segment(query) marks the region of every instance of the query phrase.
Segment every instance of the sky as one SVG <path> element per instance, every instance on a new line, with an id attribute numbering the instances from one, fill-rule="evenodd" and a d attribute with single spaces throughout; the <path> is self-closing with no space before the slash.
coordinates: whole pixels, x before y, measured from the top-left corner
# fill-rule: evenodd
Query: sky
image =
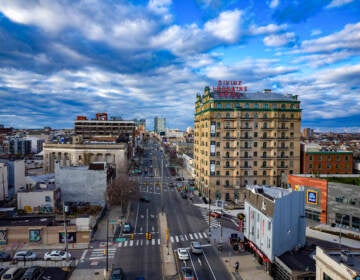
<path id="1" fill-rule="evenodd" d="M 112 0 L 0 0 L 0 123 L 6 127 L 23 128 L 73 128 L 75 119 L 79 115 L 94 118 L 96 113 L 101 112 L 127 120 L 145 118 L 148 130 L 153 129 L 153 121 L 156 116 L 166 118 L 166 127 L 184 130 L 193 125 L 196 94 L 203 93 L 205 86 L 215 86 L 219 80 L 240 81 L 247 87 L 249 93 L 271 88 L 273 92 L 296 94 L 301 102 L 302 114 L 302 128 L 309 127 L 318 131 L 349 132 L 360 132 L 360 0 L 136 0 L 132 1 Z"/>

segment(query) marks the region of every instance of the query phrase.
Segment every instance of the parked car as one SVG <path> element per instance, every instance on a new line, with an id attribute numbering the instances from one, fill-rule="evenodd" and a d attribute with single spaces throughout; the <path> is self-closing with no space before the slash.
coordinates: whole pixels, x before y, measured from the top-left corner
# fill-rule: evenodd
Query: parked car
<path id="1" fill-rule="evenodd" d="M 181 280 L 194 280 L 196 279 L 193 271 L 190 267 L 183 267 L 181 270 L 182 276 Z"/>
<path id="2" fill-rule="evenodd" d="M 0 276 L 1 276 L 6 272 L 7 268 L 5 267 L 0 267 Z"/>
<path id="3" fill-rule="evenodd" d="M 129 223 L 125 223 L 123 227 L 123 233 L 130 233 L 131 231 L 131 225 Z"/>
<path id="4" fill-rule="evenodd" d="M 215 218 L 221 218 L 221 213 L 217 211 L 210 211 L 209 215 Z"/>
<path id="5" fill-rule="evenodd" d="M 0 251 L 0 261 L 4 262 L 5 261 L 9 261 L 11 258 L 10 254 L 5 252 Z"/>
<path id="6" fill-rule="evenodd" d="M 150 202 L 150 199 L 148 197 L 144 196 L 142 196 L 142 198 L 141 196 L 139 200 L 142 202 L 148 202 L 146 203 Z"/>
<path id="7" fill-rule="evenodd" d="M 182 190 L 181 195 L 181 196 L 183 199 L 187 199 L 187 195 L 185 191 L 184 193 Z"/>
<path id="8" fill-rule="evenodd" d="M 16 252 L 13 258 L 15 260 L 35 260 L 37 258 L 37 254 L 34 252 L 27 250 L 23 250 L 25 251 L 20 251 Z"/>
<path id="9" fill-rule="evenodd" d="M 71 254 L 69 252 L 58 250 L 52 250 L 54 251 L 46 252 L 44 255 L 44 260 L 52 260 L 56 261 L 59 260 L 63 260 L 70 259 L 71 258 Z"/>
<path id="10" fill-rule="evenodd" d="M 196 241 L 192 241 L 190 245 L 191 251 L 194 254 L 202 254 L 203 252 L 203 250 L 201 246 L 200 242 Z"/>
<path id="11" fill-rule="evenodd" d="M 12 267 L 5 271 L 1 277 L 1 280 L 16 280 L 20 279 L 20 277 L 24 274 L 25 270 L 24 268 L 16 267 Z"/>
<path id="12" fill-rule="evenodd" d="M 178 248 L 177 251 L 178 256 L 179 260 L 189 260 L 189 255 L 186 249 L 184 248 Z"/>
<path id="13" fill-rule="evenodd" d="M 41 275 L 42 275 L 44 271 L 43 270 L 40 266 L 34 266 L 27 268 L 25 272 L 21 278 L 21 280 L 35 280 L 39 279 Z"/>
<path id="14" fill-rule="evenodd" d="M 124 273 L 122 269 L 122 268 L 117 267 L 119 268 L 113 268 L 111 272 L 110 279 L 111 280 L 125 280 L 126 278 Z"/>

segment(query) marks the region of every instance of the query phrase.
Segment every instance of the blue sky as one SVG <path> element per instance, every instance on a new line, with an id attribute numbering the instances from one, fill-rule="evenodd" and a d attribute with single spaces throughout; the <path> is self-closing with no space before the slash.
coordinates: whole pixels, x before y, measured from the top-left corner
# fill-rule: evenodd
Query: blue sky
<path id="1" fill-rule="evenodd" d="M 143 118 L 147 119 L 147 128 L 152 129 L 154 116 L 165 117 L 169 128 L 185 129 L 193 124 L 195 98 L 197 93 L 202 93 L 205 86 L 215 86 L 218 80 L 242 80 L 250 92 L 262 91 L 266 87 L 280 93 L 298 94 L 303 111 L 302 127 L 310 127 L 320 131 L 360 132 L 360 1 L 356 0 L 262 0 L 150 0 L 124 1 L 86 0 L 82 1 L 66 0 L 59 1 L 47 0 L 0 0 L 0 124 L 17 128 L 40 128 L 46 126 L 57 128 L 72 128 L 77 115 L 84 115 L 91 119 L 98 112 L 103 112 L 126 119 Z"/>

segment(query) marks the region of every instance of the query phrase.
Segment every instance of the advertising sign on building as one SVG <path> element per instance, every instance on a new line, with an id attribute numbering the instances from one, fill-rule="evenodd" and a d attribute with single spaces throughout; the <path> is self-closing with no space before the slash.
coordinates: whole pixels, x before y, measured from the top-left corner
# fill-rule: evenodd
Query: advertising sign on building
<path id="1" fill-rule="evenodd" d="M 7 244 L 7 230 L 0 230 L 0 245 L 4 245 Z"/>
<path id="2" fill-rule="evenodd" d="M 67 242 L 70 243 L 76 243 L 76 232 L 68 232 L 67 235 Z M 64 232 L 59 232 L 59 243 L 65 243 L 65 237 L 64 239 L 65 235 Z"/>
<path id="3" fill-rule="evenodd" d="M 306 193 L 306 203 L 311 204 L 318 204 L 318 192 L 313 190 L 307 190 Z"/>
<path id="4" fill-rule="evenodd" d="M 29 230 L 29 241 L 32 242 L 37 242 L 41 240 L 41 234 L 39 229 L 31 229 L 33 230 Z"/>

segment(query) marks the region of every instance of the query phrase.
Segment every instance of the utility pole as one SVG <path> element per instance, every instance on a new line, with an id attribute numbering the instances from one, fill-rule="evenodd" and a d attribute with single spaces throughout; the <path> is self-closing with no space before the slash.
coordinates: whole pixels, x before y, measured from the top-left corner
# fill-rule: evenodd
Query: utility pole
<path id="1" fill-rule="evenodd" d="M 65 210 L 65 206 L 67 207 L 63 201 L 63 211 L 64 227 L 64 234 L 65 248 L 66 260 L 68 260 L 68 248 L 67 227 L 66 214 L 67 210 L 66 208 Z"/>
<path id="2" fill-rule="evenodd" d="M 164 212 L 164 208 L 163 195 L 163 156 L 161 153 L 161 180 L 160 178 L 161 182 L 160 180 L 161 196 L 161 212 Z"/>
<path id="3" fill-rule="evenodd" d="M 210 227 L 210 217 L 211 219 L 210 212 L 210 187 L 209 189 L 209 193 L 208 191 L 209 195 L 208 208 L 208 233 L 209 237 L 208 242 L 210 243 L 211 230 Z"/>
<path id="4" fill-rule="evenodd" d="M 109 266 L 108 261 L 108 257 L 109 253 L 108 255 L 109 243 L 109 219 L 107 219 L 107 223 L 106 234 L 107 237 L 106 242 L 106 272 L 108 272 L 108 268 Z"/>

